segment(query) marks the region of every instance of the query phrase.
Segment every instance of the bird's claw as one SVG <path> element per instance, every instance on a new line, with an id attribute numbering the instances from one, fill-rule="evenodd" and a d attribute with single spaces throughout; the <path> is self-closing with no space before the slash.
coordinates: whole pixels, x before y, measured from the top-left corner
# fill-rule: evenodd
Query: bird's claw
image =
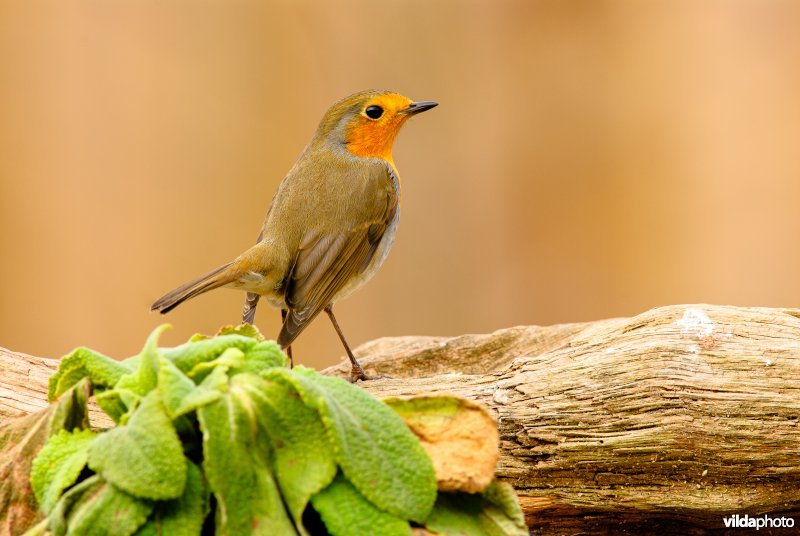
<path id="1" fill-rule="evenodd" d="M 378 378 L 371 376 L 367 375 L 361 367 L 352 366 L 351 371 L 348 381 L 353 384 L 360 380 L 362 381 L 373 380 Z"/>

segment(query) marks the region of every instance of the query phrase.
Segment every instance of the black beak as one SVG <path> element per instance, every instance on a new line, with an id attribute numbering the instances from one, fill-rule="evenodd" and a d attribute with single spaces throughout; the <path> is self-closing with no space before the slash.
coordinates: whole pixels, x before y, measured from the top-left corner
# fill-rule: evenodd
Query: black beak
<path id="1" fill-rule="evenodd" d="M 405 109 L 399 112 L 399 114 L 412 115 L 428 110 L 437 106 L 438 102 L 426 101 L 424 102 L 413 102 Z"/>

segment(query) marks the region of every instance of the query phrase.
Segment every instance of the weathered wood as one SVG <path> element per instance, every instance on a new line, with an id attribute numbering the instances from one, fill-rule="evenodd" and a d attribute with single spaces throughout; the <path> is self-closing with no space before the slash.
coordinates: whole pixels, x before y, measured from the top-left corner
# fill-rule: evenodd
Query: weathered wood
<path id="1" fill-rule="evenodd" d="M 364 383 L 364 388 L 379 397 L 449 392 L 486 404 L 499 423 L 502 450 L 497 473 L 517 488 L 531 528 L 547 533 L 618 532 L 704 533 L 706 529 L 723 529 L 722 517 L 733 513 L 790 516 L 800 523 L 800 310 L 695 305 L 657 308 L 632 318 L 545 327 L 516 327 L 489 334 L 454 337 L 409 337 L 382 339 L 363 345 L 355 352 L 368 372 L 388 377 Z M 55 367 L 52 361 L 0 351 L 0 421 L 45 407 L 45 380 Z M 346 376 L 348 367 L 344 363 L 325 372 Z"/>
<path id="2" fill-rule="evenodd" d="M 683 533 L 694 528 L 723 528 L 723 516 L 733 513 L 754 515 L 768 512 L 794 515 L 800 527 L 800 310 L 724 307 L 700 305 L 657 308 L 632 318 L 546 328 L 512 328 L 477 337 L 380 339 L 363 346 L 355 353 L 368 372 L 392 377 L 366 383 L 363 387 L 378 397 L 412 395 L 427 392 L 452 392 L 486 404 L 499 421 L 502 453 L 497 472 L 517 488 L 531 528 L 551 532 L 620 530 L 624 523 L 632 533 L 647 531 Z M 340 365 L 326 372 L 344 375 L 348 366 Z"/>

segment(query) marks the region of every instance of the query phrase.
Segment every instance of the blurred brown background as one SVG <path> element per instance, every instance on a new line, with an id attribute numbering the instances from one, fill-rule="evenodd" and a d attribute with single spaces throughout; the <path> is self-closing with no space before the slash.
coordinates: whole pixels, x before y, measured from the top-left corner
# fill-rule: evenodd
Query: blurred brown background
<path id="1" fill-rule="evenodd" d="M 339 320 L 353 344 L 386 335 L 485 332 L 517 324 L 547 324 L 635 314 L 653 306 L 686 302 L 800 307 L 800 1 L 391 1 L 75 1 L 0 0 L 0 345 L 37 355 L 59 356 L 81 343 L 118 358 L 137 352 L 150 329 L 166 319 L 176 327 L 163 338 L 168 345 L 239 320 L 243 293 L 221 289 L 185 304 L 165 319 L 148 311 L 152 301 L 166 291 L 234 257 L 254 242 L 273 192 L 313 132 L 325 109 L 340 97 L 365 88 L 390 88 L 419 100 L 438 100 L 442 106 L 410 122 L 395 145 L 395 159 L 404 180 L 403 213 L 394 249 L 379 275 L 361 291 L 338 306 Z M 294 347 L 301 362 L 318 366 L 335 361 L 343 352 L 327 319 L 319 318 Z M 270 337 L 277 334 L 279 313 L 262 303 L 256 322 Z"/>

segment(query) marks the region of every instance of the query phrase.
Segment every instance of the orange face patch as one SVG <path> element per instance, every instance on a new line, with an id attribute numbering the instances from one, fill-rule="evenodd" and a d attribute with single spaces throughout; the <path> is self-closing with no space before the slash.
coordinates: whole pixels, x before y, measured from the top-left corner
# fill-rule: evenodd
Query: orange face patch
<path id="1" fill-rule="evenodd" d="M 412 102 L 410 99 L 395 93 L 376 96 L 365 103 L 359 114 L 352 119 L 347 128 L 346 135 L 347 147 L 350 153 L 360 157 L 376 157 L 392 162 L 392 146 L 400 129 L 409 116 L 399 112 L 407 109 Z"/>

